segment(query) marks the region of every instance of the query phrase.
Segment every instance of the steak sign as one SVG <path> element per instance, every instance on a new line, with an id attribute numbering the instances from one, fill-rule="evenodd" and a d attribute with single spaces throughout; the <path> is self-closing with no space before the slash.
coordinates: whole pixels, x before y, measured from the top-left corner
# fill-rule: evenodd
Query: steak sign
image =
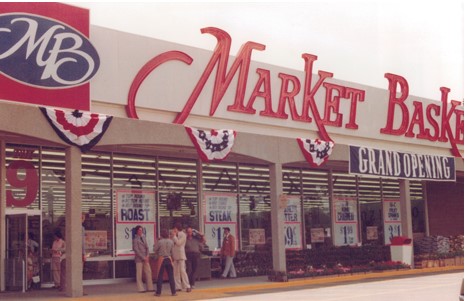
<path id="1" fill-rule="evenodd" d="M 87 37 L 89 25 L 89 15 L 87 10 L 57 3 L 41 3 L 39 7 L 30 2 L 25 5 L 21 3 L 5 3 L 0 5 L 0 71 L 2 75 L 0 82 L 4 88 L 0 93 L 0 97 L 10 100 L 78 109 L 88 110 L 90 106 L 89 81 L 97 72 L 100 64 L 98 53 Z"/>

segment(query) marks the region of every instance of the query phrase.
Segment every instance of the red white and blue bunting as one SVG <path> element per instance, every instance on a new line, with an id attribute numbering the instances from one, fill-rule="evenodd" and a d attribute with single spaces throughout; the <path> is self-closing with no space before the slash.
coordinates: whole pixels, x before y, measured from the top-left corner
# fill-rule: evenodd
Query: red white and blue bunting
<path id="1" fill-rule="evenodd" d="M 62 140 L 69 144 L 74 145 L 80 148 L 82 152 L 86 152 L 96 145 L 107 129 L 113 117 L 111 116 L 101 114 L 78 111 L 80 110 L 69 111 L 40 107 L 40 109 L 47 119 L 55 131 Z"/>
<path id="2" fill-rule="evenodd" d="M 324 141 L 317 139 L 313 139 L 297 138 L 297 141 L 301 149 L 304 156 L 309 163 L 313 166 L 317 167 L 321 165 L 326 162 L 331 154 L 334 147 L 334 142 L 330 141 Z"/>
<path id="3" fill-rule="evenodd" d="M 229 155 L 234 144 L 236 135 L 236 131 L 224 129 L 207 131 L 197 129 L 189 127 L 185 127 L 186 130 L 189 136 L 197 150 L 200 157 L 204 162 L 223 160 Z"/>

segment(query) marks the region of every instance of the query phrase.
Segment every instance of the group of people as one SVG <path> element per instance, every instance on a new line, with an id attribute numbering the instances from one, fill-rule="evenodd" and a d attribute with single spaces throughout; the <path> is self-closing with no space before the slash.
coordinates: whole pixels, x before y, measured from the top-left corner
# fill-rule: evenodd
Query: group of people
<path id="1" fill-rule="evenodd" d="M 158 259 L 157 265 L 158 269 L 157 280 L 157 285 L 155 296 L 161 296 L 165 270 L 168 277 L 172 296 L 176 296 L 178 292 L 184 290 L 189 293 L 195 286 L 195 282 L 197 275 L 197 268 L 199 264 L 201 253 L 206 240 L 204 235 L 191 227 L 187 227 L 186 231 L 184 232 L 180 223 L 176 223 L 170 231 L 163 229 L 160 232 L 160 237 L 157 241 L 154 247 L 154 251 L 155 255 Z M 152 279 L 152 274 L 149 256 L 149 248 L 146 239 L 144 235 L 142 226 L 138 225 L 135 229 L 136 234 L 133 240 L 133 249 L 135 253 L 136 273 L 136 279 L 138 291 L 142 293 L 148 291 L 154 291 Z M 233 260 L 235 253 L 235 239 L 230 233 L 230 228 L 224 228 L 224 239 L 221 254 L 225 259 L 225 268 L 221 277 L 225 279 L 229 273 L 231 278 L 236 277 L 236 272 L 234 266 Z M 144 289 L 142 278 L 143 273 L 145 275 L 147 290 Z"/>

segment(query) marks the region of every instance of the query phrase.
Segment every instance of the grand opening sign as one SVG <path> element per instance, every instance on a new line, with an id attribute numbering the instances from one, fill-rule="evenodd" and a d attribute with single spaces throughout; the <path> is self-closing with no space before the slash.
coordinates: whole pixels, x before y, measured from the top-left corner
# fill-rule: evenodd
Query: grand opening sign
<path id="1" fill-rule="evenodd" d="M 357 146 L 350 146 L 350 151 L 349 172 L 354 174 L 378 176 L 395 178 L 414 179 L 440 181 L 455 181 L 456 172 L 455 171 L 455 161 L 453 157 L 449 157 L 433 155 L 419 154 L 386 150 Z"/>

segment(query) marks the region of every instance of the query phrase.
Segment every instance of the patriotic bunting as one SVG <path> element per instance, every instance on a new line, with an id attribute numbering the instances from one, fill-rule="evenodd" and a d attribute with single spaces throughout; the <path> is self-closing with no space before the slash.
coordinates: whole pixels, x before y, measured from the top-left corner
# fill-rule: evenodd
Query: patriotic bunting
<path id="1" fill-rule="evenodd" d="M 317 139 L 313 139 L 297 138 L 297 141 L 307 161 L 312 165 L 316 167 L 320 166 L 327 161 L 332 152 L 334 146 L 334 142 L 330 141 L 324 141 Z"/>
<path id="2" fill-rule="evenodd" d="M 204 162 L 207 162 L 217 160 L 222 160 L 226 158 L 230 152 L 233 146 L 235 140 L 236 132 L 233 130 L 222 129 L 220 130 L 212 130 L 209 132 L 189 127 L 185 127 L 186 130 L 189 136 L 197 150 L 199 155 Z"/>
<path id="3" fill-rule="evenodd" d="M 113 117 L 101 114 L 78 111 L 80 110 L 69 111 L 40 107 L 40 109 L 47 119 L 54 130 L 62 140 L 69 144 L 77 146 L 84 152 L 88 151 L 97 144 L 107 129 Z"/>

